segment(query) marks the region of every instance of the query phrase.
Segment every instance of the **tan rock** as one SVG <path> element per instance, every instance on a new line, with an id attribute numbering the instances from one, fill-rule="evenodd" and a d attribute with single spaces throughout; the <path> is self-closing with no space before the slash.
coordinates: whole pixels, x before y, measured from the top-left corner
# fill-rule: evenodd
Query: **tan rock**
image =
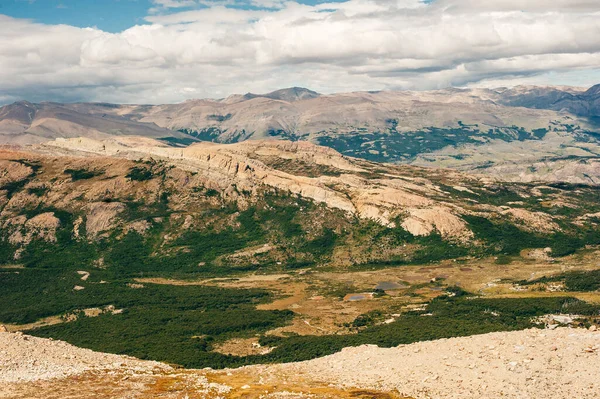
<path id="1" fill-rule="evenodd" d="M 27 245 L 35 238 L 41 239 L 47 242 L 56 242 L 56 232 L 60 224 L 60 220 L 54 216 L 54 212 L 47 212 L 35 216 L 29 219 L 22 215 L 9 219 L 5 224 L 12 232 L 9 237 L 9 242 L 13 245 Z"/>
<path id="2" fill-rule="evenodd" d="M 466 223 L 449 209 L 442 207 L 431 207 L 433 208 L 415 209 L 408 209 L 409 216 L 403 222 L 401 226 L 415 236 L 425 236 L 430 234 L 435 231 L 439 232 L 443 238 L 466 239 L 471 238 L 473 234 L 467 227 Z"/>
<path id="3" fill-rule="evenodd" d="M 561 230 L 558 224 L 553 221 L 550 215 L 540 212 L 533 212 L 520 208 L 511 208 L 500 212 L 504 215 L 508 216 L 516 222 L 521 224 L 523 228 L 530 231 L 550 233 Z"/>
<path id="4" fill-rule="evenodd" d="M 0 160 L 0 186 L 3 186 L 8 183 L 19 181 L 21 181 L 31 175 L 33 172 L 32 168 L 21 163 L 7 160 Z"/>
<path id="5" fill-rule="evenodd" d="M 117 215 L 126 209 L 124 204 L 117 202 L 112 202 L 108 203 L 102 202 L 96 202 L 89 205 L 86 217 L 86 230 L 88 237 L 93 238 L 106 231 L 114 227 L 117 221 Z"/>

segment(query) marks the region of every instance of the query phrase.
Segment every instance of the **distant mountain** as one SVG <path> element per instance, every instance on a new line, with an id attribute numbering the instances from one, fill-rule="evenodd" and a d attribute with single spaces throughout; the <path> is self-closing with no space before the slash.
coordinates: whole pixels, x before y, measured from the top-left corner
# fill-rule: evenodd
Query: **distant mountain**
<path id="1" fill-rule="evenodd" d="M 570 165 L 574 162 L 600 157 L 600 129 L 596 123 L 600 110 L 600 85 L 590 88 L 518 86 L 513 88 L 483 89 L 449 89 L 421 92 L 396 91 L 358 92 L 323 95 L 309 89 L 294 87 L 263 94 L 233 95 L 221 100 L 190 100 L 179 104 L 157 105 L 121 105 L 98 103 L 81 103 L 71 104 L 19 102 L 0 108 L 0 143 L 20 144 L 37 143 L 60 137 L 85 137 L 98 139 L 116 135 L 133 135 L 157 138 L 179 145 L 186 145 L 196 141 L 209 141 L 219 143 L 233 143 L 251 139 L 283 139 L 293 141 L 308 141 L 335 149 L 345 155 L 380 162 L 412 163 L 426 166 L 447 167 L 483 173 L 503 174 L 508 171 L 511 180 L 535 179 L 540 173 L 531 174 L 529 166 L 534 163 L 544 165 L 546 179 L 565 179 L 566 171 L 577 171 L 576 175 L 567 178 L 574 182 L 600 183 L 600 173 L 594 163 Z"/>
<path id="2" fill-rule="evenodd" d="M 519 87 L 505 91 L 500 94 L 502 104 L 510 106 L 517 106 L 540 109 L 547 109 L 559 111 L 565 111 L 579 116 L 595 118 L 600 117 L 600 85 L 596 85 L 585 91 L 571 88 L 535 87 Z"/>
<path id="3" fill-rule="evenodd" d="M 293 88 L 282 89 L 265 94 L 257 94 L 247 93 L 244 97 L 245 99 L 249 99 L 261 97 L 276 100 L 291 102 L 316 98 L 320 96 L 320 94 L 314 91 L 305 88 L 297 87 L 291 87 Z"/>
<path id="4" fill-rule="evenodd" d="M 74 137 L 104 138 L 114 135 L 137 135 L 155 138 L 184 138 L 183 134 L 158 126 L 153 123 L 138 122 L 131 118 L 130 107 L 110 104 L 70 104 L 48 103 L 33 104 L 25 101 L 21 101 L 0 108 L 0 142 L 10 144 L 26 144 L 39 143 L 61 137 L 65 138 Z"/>
<path id="5" fill-rule="evenodd" d="M 296 87 L 277 90 L 269 93 L 263 94 L 247 93 L 243 95 L 237 94 L 232 95 L 218 102 L 226 104 L 232 104 L 259 98 L 269 99 L 273 100 L 289 102 L 296 102 L 296 101 L 312 99 L 322 95 L 306 88 Z"/>

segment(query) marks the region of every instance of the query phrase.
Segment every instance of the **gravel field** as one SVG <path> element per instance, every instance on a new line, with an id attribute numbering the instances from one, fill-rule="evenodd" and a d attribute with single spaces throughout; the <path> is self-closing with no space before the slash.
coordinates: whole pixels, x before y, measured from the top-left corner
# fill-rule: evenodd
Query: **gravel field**
<path id="1" fill-rule="evenodd" d="M 145 361 L 123 356 L 101 353 L 79 348 L 64 342 L 34 337 L 18 333 L 12 333 L 0 332 L 0 383 L 29 382 L 59 378 L 63 378 L 91 371 L 129 370 L 138 373 L 168 372 L 171 368 L 162 363 Z"/>
<path id="2" fill-rule="evenodd" d="M 416 343 L 389 349 L 367 346 L 348 348 L 337 354 L 306 362 L 285 365 L 267 366 L 264 371 L 272 378 L 295 378 L 315 380 L 345 388 L 356 387 L 387 392 L 396 390 L 402 395 L 419 398 L 600 398 L 600 333 L 581 329 L 558 328 L 554 330 L 529 330 L 514 332 L 505 332 Z"/>
<path id="3" fill-rule="evenodd" d="M 600 332 L 581 329 L 558 328 L 553 330 L 530 330 L 489 334 L 424 342 L 384 349 L 369 345 L 345 349 L 337 354 L 305 362 L 287 364 L 250 366 L 232 370 L 175 370 L 167 365 L 77 348 L 63 342 L 37 338 L 17 333 L 0 333 L 0 398 L 49 397 L 45 393 L 72 385 L 72 376 L 93 372 L 95 384 L 114 384 L 112 394 L 93 397 L 157 397 L 147 394 L 149 387 L 155 387 L 157 379 L 168 377 L 177 381 L 185 381 L 180 391 L 170 385 L 167 398 L 280 398 L 327 398 L 354 397 L 341 395 L 357 389 L 393 394 L 385 398 L 408 397 L 417 399 L 426 398 L 600 398 Z M 110 377 L 124 373 L 150 381 L 124 389 L 128 381 Z M 80 384 L 68 398 L 90 397 L 85 384 Z M 339 390 L 340 396 L 323 393 L 325 388 Z M 116 395 L 120 383 L 127 396 Z M 221 384 L 211 383 L 215 377 Z"/>

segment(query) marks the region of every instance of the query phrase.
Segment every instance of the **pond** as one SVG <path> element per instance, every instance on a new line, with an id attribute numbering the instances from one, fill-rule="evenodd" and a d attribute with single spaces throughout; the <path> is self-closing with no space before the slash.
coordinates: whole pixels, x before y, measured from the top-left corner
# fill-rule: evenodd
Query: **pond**
<path id="1" fill-rule="evenodd" d="M 386 291 L 391 290 L 404 289 L 408 288 L 408 285 L 395 282 L 391 281 L 382 281 L 381 283 L 380 281 L 374 289 Z"/>

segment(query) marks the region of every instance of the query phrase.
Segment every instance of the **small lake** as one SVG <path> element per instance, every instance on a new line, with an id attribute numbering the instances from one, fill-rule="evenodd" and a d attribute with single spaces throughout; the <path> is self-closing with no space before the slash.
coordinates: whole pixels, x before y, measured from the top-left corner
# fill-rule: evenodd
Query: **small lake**
<path id="1" fill-rule="evenodd" d="M 408 288 L 408 286 L 406 285 L 391 281 L 381 281 L 383 282 L 379 282 L 375 288 L 375 289 L 384 291 L 402 289 Z"/>

